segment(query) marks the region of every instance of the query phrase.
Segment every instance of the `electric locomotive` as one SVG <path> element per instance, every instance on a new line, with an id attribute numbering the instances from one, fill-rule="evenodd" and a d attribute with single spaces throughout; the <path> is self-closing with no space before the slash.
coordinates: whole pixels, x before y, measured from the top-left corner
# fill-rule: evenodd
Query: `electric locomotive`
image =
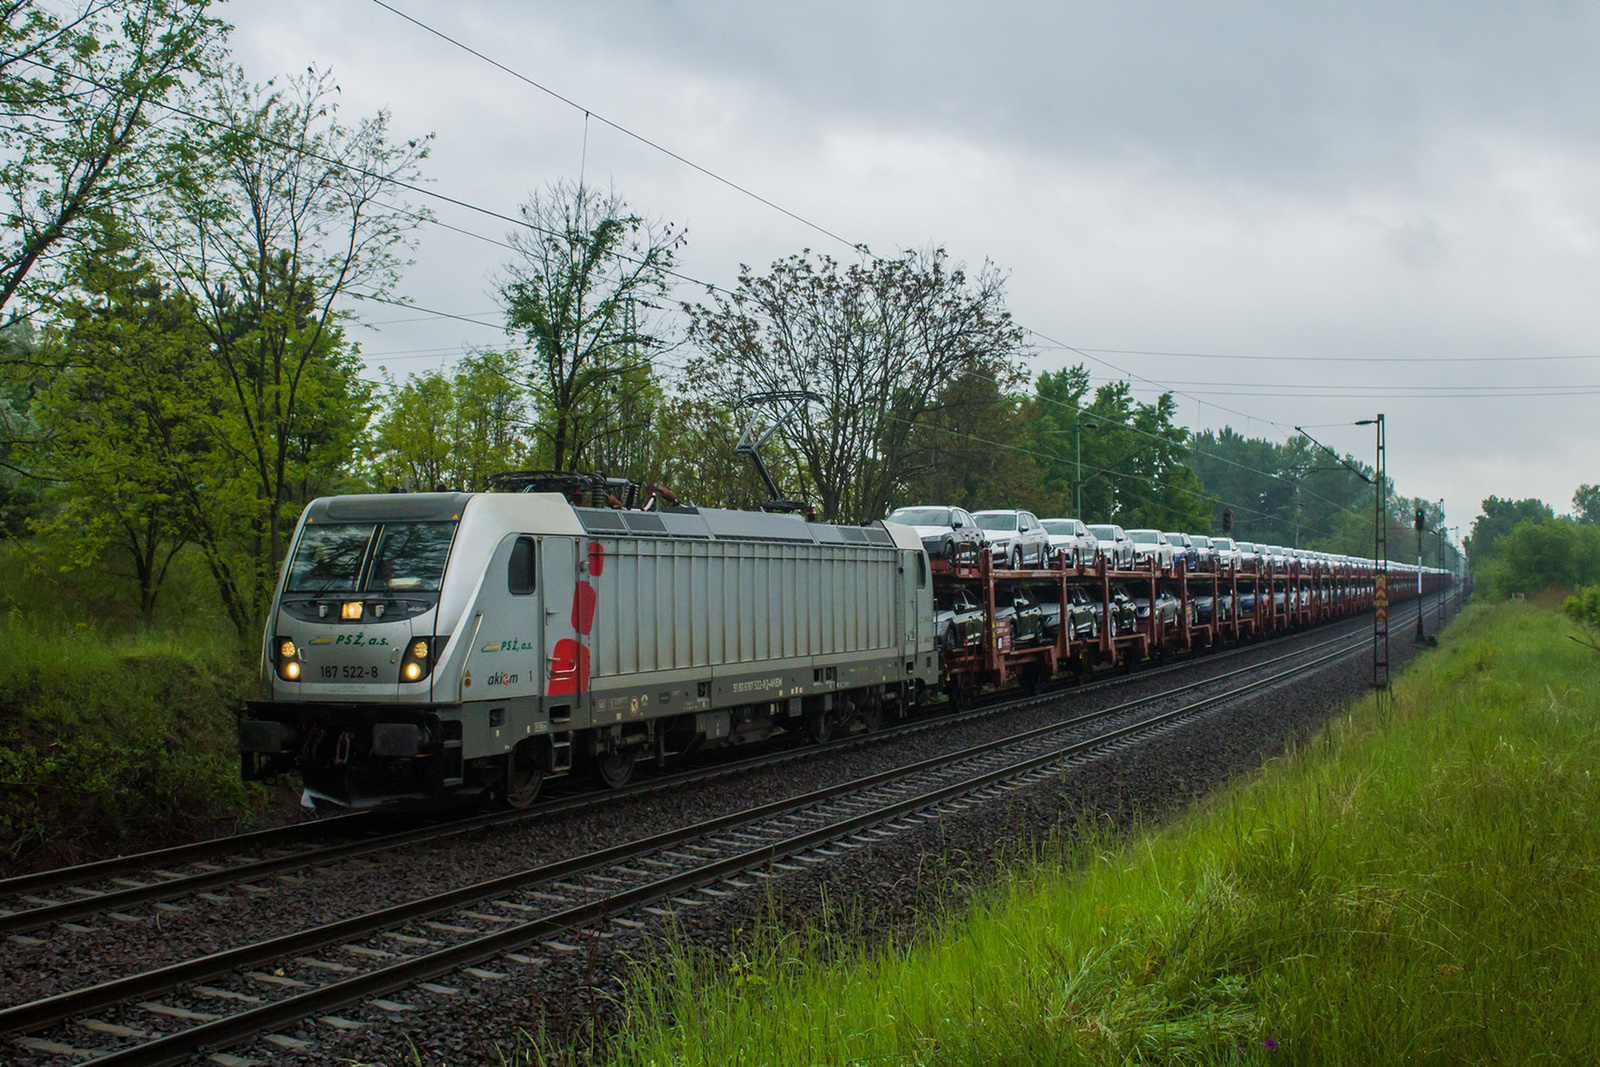
<path id="1" fill-rule="evenodd" d="M 296 770 L 314 804 L 360 807 L 494 792 L 515 808 L 532 803 L 544 778 L 584 770 L 617 787 L 642 759 L 664 762 L 697 748 L 756 740 L 791 730 L 823 739 L 841 725 L 901 714 L 939 681 L 929 566 L 916 533 L 892 522 L 856 527 L 811 523 L 798 515 L 668 506 L 649 510 L 578 506 L 559 492 L 437 493 L 320 497 L 306 508 L 296 529 L 265 628 L 259 699 L 250 701 L 239 731 L 244 778 L 257 781 Z"/>

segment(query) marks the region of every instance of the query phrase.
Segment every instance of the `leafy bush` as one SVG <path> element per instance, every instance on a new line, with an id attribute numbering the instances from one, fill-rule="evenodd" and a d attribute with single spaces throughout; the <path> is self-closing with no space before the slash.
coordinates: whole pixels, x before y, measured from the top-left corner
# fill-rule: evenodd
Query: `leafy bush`
<path id="1" fill-rule="evenodd" d="M 1565 614 L 1576 622 L 1584 632 L 1584 642 L 1600 653 L 1600 584 L 1588 586 L 1579 590 L 1572 596 L 1567 598 L 1563 605 Z"/>

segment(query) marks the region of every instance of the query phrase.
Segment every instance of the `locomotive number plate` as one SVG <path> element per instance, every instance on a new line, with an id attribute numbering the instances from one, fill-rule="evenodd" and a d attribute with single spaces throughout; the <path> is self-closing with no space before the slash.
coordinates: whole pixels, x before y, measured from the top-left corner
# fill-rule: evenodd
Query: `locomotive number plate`
<path id="1" fill-rule="evenodd" d="M 352 680 L 375 679 L 379 678 L 379 669 L 376 665 L 372 667 L 348 665 L 324 665 L 319 668 L 321 679 L 326 680 Z"/>

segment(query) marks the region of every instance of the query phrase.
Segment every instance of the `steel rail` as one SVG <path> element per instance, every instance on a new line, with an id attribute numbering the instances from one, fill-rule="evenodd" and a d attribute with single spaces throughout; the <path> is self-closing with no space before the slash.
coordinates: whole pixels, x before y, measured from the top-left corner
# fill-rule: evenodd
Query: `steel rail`
<path id="1" fill-rule="evenodd" d="M 99 1065 L 158 1067 L 185 1062 L 198 1052 L 226 1047 L 252 1036 L 358 1000 L 390 992 L 527 945 L 540 938 L 678 893 L 711 880 L 748 870 L 948 801 L 1154 729 L 1324 665 L 1364 646 L 1354 641 L 1349 647 L 1290 669 L 1046 752 L 910 797 L 720 859 L 511 927 L 194 1027 L 87 1061 Z M 675 844 L 693 829 L 697 837 L 767 818 L 792 804 L 786 800 L 669 833 Z M 806 796 L 812 801 L 867 789 L 887 775 L 902 776 L 911 773 L 909 767 L 864 778 Z M 1007 740 L 1012 742 L 1050 728 L 1040 728 Z M 644 849 L 637 841 L 633 855 L 667 846 Z"/>
<path id="2" fill-rule="evenodd" d="M 74 899 L 0 913 L 0 934 L 24 933 L 109 911 L 153 903 L 314 866 L 325 865 L 398 848 L 668 790 L 842 750 L 856 748 L 911 733 L 958 724 L 999 711 L 1026 708 L 1066 694 L 1084 693 L 1127 683 L 1127 674 L 1082 684 L 1060 685 L 1020 697 L 1010 696 L 870 733 L 670 774 L 618 789 L 560 798 L 525 811 L 494 812 L 177 877 L 159 878 L 146 884 L 109 889 Z M 0 894 L 20 894 L 48 887 L 81 886 L 113 877 L 223 855 L 232 847 L 238 851 L 294 842 L 300 837 L 328 836 L 351 827 L 350 822 L 370 822 L 378 813 L 358 813 L 321 822 L 274 828 L 0 881 Z M 1194 669 L 1194 659 L 1140 670 L 1138 678 Z M 1209 658 L 1209 663 L 1263 646 L 1238 647 Z M 1290 655 L 1306 653 L 1344 639 L 1336 636 Z"/>
<path id="3" fill-rule="evenodd" d="M 228 853 L 295 843 L 301 838 L 345 832 L 352 824 L 372 819 L 372 812 L 360 812 L 312 822 L 286 825 L 120 856 L 69 867 L 59 868 L 0 879 L 0 896 L 13 896 L 120 876 L 125 874 L 207 859 Z"/>
<path id="4" fill-rule="evenodd" d="M 694 839 L 793 812 L 1116 715 L 1275 666 L 1302 653 L 1289 653 L 1277 660 L 1254 664 L 1217 676 L 915 762 L 598 851 L 544 865 L 367 914 L 224 951 L 0 1010 L 0 1033 L 33 1030 L 111 1007 L 124 1001 L 298 953 L 348 942 L 492 897 L 611 866 Z M 1351 635 L 1347 647 L 1186 706 L 1191 711 L 1288 678 L 1349 654 L 1364 645 L 1364 635 Z M 1130 728 L 1124 727 L 1080 744 L 1104 742 L 1123 736 Z M 1158 716 L 1145 723 L 1164 721 Z"/>

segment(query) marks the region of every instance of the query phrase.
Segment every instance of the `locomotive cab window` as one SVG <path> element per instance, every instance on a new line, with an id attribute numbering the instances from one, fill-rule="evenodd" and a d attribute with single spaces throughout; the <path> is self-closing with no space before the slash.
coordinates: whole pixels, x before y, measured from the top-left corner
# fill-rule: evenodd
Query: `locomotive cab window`
<path id="1" fill-rule="evenodd" d="M 527 537 L 519 537 L 513 547 L 508 564 L 508 586 L 510 594 L 522 596 L 534 593 L 536 588 L 536 578 L 535 561 L 536 555 L 534 539 Z"/>

